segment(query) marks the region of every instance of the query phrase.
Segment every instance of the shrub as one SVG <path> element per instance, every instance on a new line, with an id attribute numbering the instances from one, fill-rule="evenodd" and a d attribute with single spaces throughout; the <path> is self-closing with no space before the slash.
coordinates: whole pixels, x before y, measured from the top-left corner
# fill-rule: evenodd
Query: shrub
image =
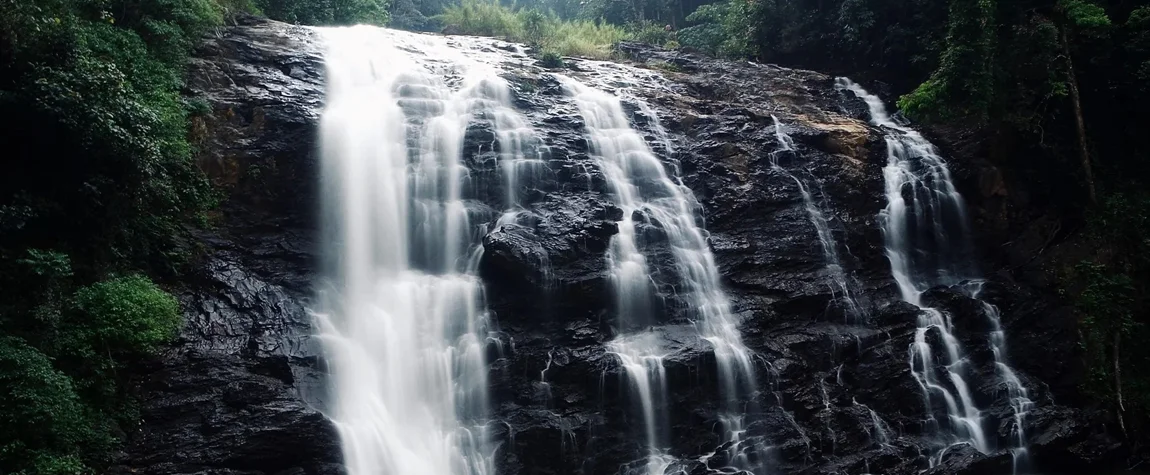
<path id="1" fill-rule="evenodd" d="M 645 64 L 648 68 L 669 72 L 682 72 L 682 69 L 679 65 L 665 61 L 650 61 Z"/>
<path id="2" fill-rule="evenodd" d="M 556 52 L 564 56 L 578 56 L 596 59 L 607 59 L 612 56 L 611 47 L 621 41 L 626 40 L 629 36 L 623 28 L 603 22 L 596 22 L 585 20 L 559 22 L 548 39 L 544 40 L 544 47 L 548 50 Z"/>
<path id="3" fill-rule="evenodd" d="M 562 57 L 558 54 L 554 52 L 546 52 L 541 56 L 540 63 L 541 66 L 547 68 L 559 68 L 563 67 L 563 62 Z"/>
<path id="4" fill-rule="evenodd" d="M 172 339 L 178 330 L 180 322 L 179 306 L 175 298 L 160 289 L 146 277 L 136 275 L 103 281 L 80 289 L 76 294 L 76 307 L 83 314 L 82 331 L 92 345 L 106 347 L 121 353 L 144 355 L 153 352 L 157 346 Z"/>
<path id="5" fill-rule="evenodd" d="M 536 46 L 540 46 L 544 40 L 550 33 L 554 27 L 555 20 L 535 9 L 521 10 L 518 14 L 518 20 L 522 26 L 522 33 L 523 41 L 529 45 Z"/>
<path id="6" fill-rule="evenodd" d="M 111 441 L 107 434 L 95 430 L 67 376 L 53 368 L 51 359 L 17 337 L 0 337 L 0 465 L 15 474 L 42 475 L 50 474 L 69 475 L 91 473 L 80 460 L 87 453 L 105 451 Z"/>
<path id="7" fill-rule="evenodd" d="M 674 32 L 668 31 L 664 25 L 649 21 L 643 21 L 629 23 L 626 28 L 631 40 L 656 46 L 661 46 L 674 39 Z"/>

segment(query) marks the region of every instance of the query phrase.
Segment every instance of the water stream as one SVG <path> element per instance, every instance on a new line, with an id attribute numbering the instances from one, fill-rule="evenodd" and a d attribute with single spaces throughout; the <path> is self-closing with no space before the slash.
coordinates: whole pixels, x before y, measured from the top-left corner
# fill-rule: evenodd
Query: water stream
<path id="1" fill-rule="evenodd" d="M 684 297 L 696 319 L 699 333 L 714 349 L 726 410 L 721 418 L 737 464 L 747 469 L 754 464 L 747 448 L 739 445 L 744 421 L 742 404 L 756 386 L 750 350 L 744 346 L 726 297 L 719 284 L 718 270 L 702 229 L 697 224 L 690 190 L 672 177 L 644 139 L 632 126 L 619 98 L 570 78 L 559 76 L 564 90 L 576 102 L 585 122 L 593 156 L 597 159 L 617 206 L 623 210 L 618 233 L 612 239 L 608 255 L 620 319 L 624 328 L 649 327 L 656 322 L 651 312 L 654 285 L 637 231 L 638 226 L 657 225 L 670 247 L 677 273 L 682 282 Z M 650 457 L 647 467 L 651 475 L 662 475 L 667 466 L 663 436 L 667 417 L 654 409 L 665 395 L 664 349 L 650 329 L 619 336 L 609 344 L 609 349 L 620 357 L 637 391 L 645 414 Z"/>
<path id="2" fill-rule="evenodd" d="M 332 393 L 329 415 L 338 430 L 349 474 L 495 475 L 496 446 L 489 431 L 488 354 L 504 354 L 478 276 L 484 234 L 510 222 L 530 225 L 533 189 L 548 171 L 546 146 L 514 104 L 509 82 L 501 77 L 507 54 L 468 40 L 364 27 L 319 30 L 326 44 L 327 96 L 320 126 L 322 193 L 323 280 L 313 310 L 330 365 Z M 747 437 L 757 386 L 751 350 L 744 345 L 702 223 L 699 202 L 682 182 L 673 155 L 674 148 L 653 107 L 610 86 L 629 78 L 611 71 L 595 79 L 555 76 L 583 119 L 589 151 L 621 216 L 606 252 L 617 317 L 614 339 L 604 345 L 619 360 L 640 413 L 647 454 L 626 474 L 671 475 L 682 468 L 672 453 L 667 366 L 677 351 L 668 347 L 666 304 L 655 281 L 673 273 L 671 288 L 697 335 L 714 354 L 720 399 L 718 421 L 727 472 L 767 473 L 762 440 Z M 921 135 L 891 119 L 878 99 L 847 80 L 838 84 L 870 104 L 873 123 L 883 128 L 890 153 L 884 175 L 888 203 L 881 215 L 886 253 L 903 300 L 922 307 L 921 293 L 934 286 L 968 283 L 968 295 L 978 300 L 982 289 L 972 262 L 964 207 L 941 157 Z M 967 362 L 947 313 L 923 307 L 907 362 L 928 406 L 928 423 L 945 445 L 967 442 L 984 453 L 993 450 L 969 387 Z M 820 242 L 830 292 L 845 310 L 849 323 L 865 323 L 856 291 L 841 262 L 830 219 L 811 193 L 813 176 L 779 160 L 796 159 L 794 143 L 776 118 L 773 126 L 780 148 L 770 155 L 772 171 L 795 181 Z M 1015 467 L 1026 465 L 1025 419 L 1033 404 L 1006 356 L 1006 341 L 997 308 L 984 302 L 996 367 L 1015 412 Z M 474 127 L 490 129 L 495 141 L 479 152 L 494 157 L 502 195 L 479 202 L 474 164 L 463 145 Z M 555 353 L 535 367 L 540 397 L 551 405 Z M 873 410 L 863 406 L 870 417 L 872 442 L 886 448 L 895 435 Z M 824 380 L 819 380 L 825 423 L 835 453 L 834 407 Z M 561 418 L 561 451 L 576 448 L 576 433 Z M 637 106 L 640 126 L 656 137 L 649 142 L 624 107 L 624 100 Z M 806 443 L 809 460 L 811 442 L 792 414 L 782 414 Z M 945 405 L 946 419 L 935 420 L 930 405 Z M 842 385 L 841 364 L 835 370 L 835 381 Z"/>
<path id="3" fill-rule="evenodd" d="M 899 123 L 888 114 L 881 100 L 845 78 L 838 78 L 837 88 L 852 92 L 867 103 L 873 124 L 883 129 L 888 151 L 888 162 L 883 171 L 888 206 L 880 213 L 887 256 L 891 264 L 892 273 L 904 300 L 921 308 L 914 342 L 909 353 L 911 371 L 921 388 L 928 411 L 928 426 L 949 437 L 949 443 L 968 443 L 981 452 L 988 453 L 995 448 L 984 432 L 982 413 L 975 404 L 968 382 L 968 361 L 954 332 L 951 316 L 933 308 L 922 308 L 921 294 L 932 287 L 965 284 L 967 295 L 981 302 L 992 327 L 989 337 L 998 375 L 1007 387 L 1006 395 L 1014 411 L 1015 446 L 1012 450 L 1016 473 L 1024 466 L 1028 455 L 1024 431 L 1025 415 L 1032 405 L 1020 380 L 1007 363 L 1005 337 L 996 307 L 980 299 L 982 284 L 975 266 L 965 206 L 952 181 L 948 167 L 933 145 L 916 131 Z M 947 421 L 937 421 L 930 409 L 932 403 L 940 400 L 946 405 Z M 931 332 L 936 332 L 941 348 L 935 348 L 928 341 Z"/>
<path id="4" fill-rule="evenodd" d="M 475 52 L 448 43 L 449 39 L 367 27 L 320 30 L 327 45 L 327 102 L 321 122 L 324 252 L 327 285 L 320 293 L 316 320 L 330 360 L 334 398 L 329 411 L 341 438 L 347 470 L 352 475 L 407 474 L 450 475 L 494 475 L 494 452 L 487 433 L 488 402 L 485 351 L 490 323 L 472 258 L 480 240 L 484 211 L 470 205 L 466 193 L 470 173 L 463 160 L 462 147 L 467 129 L 476 122 L 488 122 L 496 133 L 508 181 L 514 182 L 521 169 L 533 170 L 536 164 L 523 155 L 530 132 L 511 106 L 507 82 Z M 506 200 L 509 209 L 518 205 L 513 185 Z"/>
<path id="5" fill-rule="evenodd" d="M 1013 424 L 1010 430 L 1014 436 L 1011 446 L 1013 474 L 1024 473 L 1030 469 L 1030 457 L 1025 430 L 1026 418 L 1035 405 L 1014 369 L 1010 366 L 1007 354 L 1007 345 L 1005 333 L 1001 323 L 1001 316 L 997 307 L 990 303 L 980 299 L 985 283 L 981 281 L 973 281 L 968 283 L 967 291 L 971 297 L 981 302 L 984 314 L 991 326 L 990 343 L 995 362 L 996 372 L 1005 387 L 1005 392 L 1013 412 Z"/>
<path id="6" fill-rule="evenodd" d="M 804 208 L 816 230 L 826 264 L 827 277 L 833 300 L 837 301 L 841 304 L 848 323 L 858 323 L 866 318 L 860 305 L 840 259 L 835 238 L 823 211 L 815 202 L 807 185 L 794 174 L 779 164 L 779 159 L 783 156 L 793 155 L 797 153 L 793 139 L 784 131 L 778 118 L 772 115 L 778 148 L 770 156 L 772 170 L 792 179 L 797 185 L 804 203 Z"/>

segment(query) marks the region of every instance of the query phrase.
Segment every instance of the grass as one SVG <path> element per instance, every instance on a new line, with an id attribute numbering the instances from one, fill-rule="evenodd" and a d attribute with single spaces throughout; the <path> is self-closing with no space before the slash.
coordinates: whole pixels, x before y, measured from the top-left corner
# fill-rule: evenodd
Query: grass
<path id="1" fill-rule="evenodd" d="M 576 56 L 594 59 L 607 59 L 612 56 L 611 49 L 614 44 L 632 38 L 632 34 L 620 26 L 586 20 L 562 20 L 552 14 L 547 14 L 534 9 L 514 9 L 492 2 L 481 0 L 465 0 L 461 5 L 449 7 L 437 18 L 445 25 L 445 29 L 462 34 L 497 37 L 512 41 L 525 43 L 536 48 L 540 55 Z"/>

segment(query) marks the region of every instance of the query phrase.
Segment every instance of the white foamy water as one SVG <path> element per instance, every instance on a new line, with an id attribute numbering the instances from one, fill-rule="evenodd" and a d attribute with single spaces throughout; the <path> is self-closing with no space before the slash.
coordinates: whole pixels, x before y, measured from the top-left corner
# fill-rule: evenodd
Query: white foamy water
<path id="1" fill-rule="evenodd" d="M 744 346 L 726 296 L 720 287 L 718 270 L 703 231 L 696 222 L 694 198 L 690 191 L 671 175 L 644 139 L 632 126 L 618 97 L 570 78 L 558 76 L 566 93 L 574 99 L 585 122 L 592 153 L 608 183 L 615 202 L 623 211 L 618 234 L 612 238 L 608 255 L 620 318 L 626 326 L 648 325 L 654 322 L 650 304 L 654 290 L 647 258 L 637 239 L 637 220 L 658 224 L 670 247 L 678 276 L 683 282 L 682 296 L 696 319 L 700 335 L 713 346 L 725 400 L 724 431 L 728 440 L 737 441 L 743 432 L 741 399 L 754 392 L 755 382 L 750 350 Z M 650 474 L 661 474 L 669 464 L 659 437 L 667 416 L 650 411 L 664 396 L 656 393 L 665 390 L 662 350 L 653 336 L 624 335 L 611 342 L 609 349 L 620 357 L 645 410 L 650 458 L 647 467 Z M 743 456 L 747 449 L 732 445 L 743 465 L 750 465 Z M 670 144 L 660 126 L 655 127 L 668 149 Z M 603 70 L 604 77 L 614 78 L 620 72 Z"/>
<path id="2" fill-rule="evenodd" d="M 523 154 L 530 134 L 525 122 L 511 107 L 509 88 L 489 59 L 499 57 L 473 39 L 449 39 L 362 26 L 320 30 L 327 47 L 327 102 L 321 123 L 324 254 L 328 285 L 320 290 L 316 321 L 330 361 L 332 383 L 330 416 L 338 429 L 349 475 L 494 475 L 494 453 L 488 439 L 487 365 L 484 357 L 489 323 L 481 286 L 468 257 L 476 253 L 482 226 L 464 194 L 470 173 L 462 158 L 463 139 L 470 124 L 481 120 L 491 124 L 498 138 L 506 181 L 514 183 L 521 171 L 536 166 Z M 516 186 L 510 186 L 507 198 L 508 208 L 517 207 Z"/>
<path id="3" fill-rule="evenodd" d="M 1001 315 L 997 307 L 980 299 L 985 282 L 973 281 L 968 286 L 967 290 L 972 298 L 980 300 L 985 315 L 992 327 L 989 340 L 995 361 L 996 371 L 1002 382 L 1013 413 L 1011 432 L 1014 436 L 1010 450 L 1012 455 L 1012 470 L 1014 474 L 1024 473 L 1030 469 L 1030 457 L 1025 430 L 1026 418 L 1035 405 L 1031 399 L 1028 391 L 1010 364 L 1007 355 L 1007 345 L 1005 332 L 1001 324 Z"/>
<path id="4" fill-rule="evenodd" d="M 887 256 L 891 263 L 892 273 L 904 300 L 921 308 L 921 294 L 934 286 L 958 284 L 976 278 L 964 200 L 954 187 L 948 167 L 933 145 L 916 131 L 897 122 L 888 114 L 881 100 L 846 78 L 838 78 L 837 87 L 852 92 L 867 103 L 873 124 L 883 128 L 889 159 L 883 170 L 887 207 L 880 213 Z M 948 436 L 951 442 L 968 443 L 985 454 L 993 448 L 984 431 L 981 411 L 976 407 L 966 378 L 968 362 L 954 333 L 950 316 L 934 308 L 923 308 L 919 313 L 914 341 L 908 354 L 911 372 L 921 388 L 928 411 L 928 424 Z M 944 401 L 948 420 L 944 424 L 935 419 L 931 410 L 932 399 Z M 933 348 L 928 341 L 928 332 L 938 332 L 941 348 Z M 1004 334 L 998 334 L 1003 343 L 993 344 L 996 355 L 1005 351 Z M 1003 376 L 1017 381 L 1013 374 L 999 371 Z M 998 327 L 997 312 L 990 319 Z"/>

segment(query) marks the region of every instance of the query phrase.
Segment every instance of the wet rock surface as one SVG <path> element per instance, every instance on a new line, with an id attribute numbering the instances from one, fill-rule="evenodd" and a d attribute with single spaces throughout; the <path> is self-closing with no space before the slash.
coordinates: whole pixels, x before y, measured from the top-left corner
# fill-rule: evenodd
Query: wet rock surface
<path id="1" fill-rule="evenodd" d="M 907 361 L 920 310 L 899 300 L 885 256 L 877 216 L 885 204 L 881 170 L 887 159 L 882 132 L 867 124 L 867 107 L 850 94 L 836 91 L 832 76 L 765 65 L 729 62 L 623 43 L 630 66 L 570 59 L 566 70 L 550 72 L 534 67 L 528 56 L 507 52 L 516 104 L 545 144 L 546 170 L 522 185 L 523 209 L 514 223 L 494 223 L 504 204 L 492 153 L 490 124 L 475 123 L 463 146 L 475 177 L 486 177 L 469 198 L 488 211 L 480 270 L 496 324 L 489 352 L 493 431 L 501 474 L 609 474 L 645 458 L 641 421 L 618 359 L 605 347 L 617 330 L 605 253 L 621 216 L 589 151 L 581 117 L 552 74 L 566 74 L 620 95 L 636 127 L 694 195 L 745 342 L 757 355 L 759 393 L 747 405 L 745 437 L 763 442 L 772 474 L 910 474 L 929 469 L 923 454 L 939 443 L 926 417 L 946 418 L 944 407 L 925 400 Z M 322 414 L 325 384 L 321 349 L 313 337 L 307 306 L 318 277 L 315 215 L 318 161 L 316 126 L 323 103 L 323 50 L 313 30 L 247 18 L 203 43 L 189 75 L 190 94 L 208 100 L 213 112 L 195 120 L 201 167 L 229 192 L 215 228 L 201 233 L 204 259 L 181 293 L 187 320 L 180 342 L 139 377 L 143 424 L 131 434 L 116 473 L 173 474 L 333 474 L 341 472 L 338 436 Z M 1078 376 L 1069 365 L 1050 365 L 1074 351 L 1073 315 L 1003 274 L 991 276 L 983 294 L 1000 309 L 1013 364 L 1036 403 L 1026 426 L 1034 463 L 1063 470 L 1111 463 L 1121 447 L 1089 411 L 1072 408 Z M 654 332 L 671 352 L 666 360 L 671 449 L 683 474 L 725 473 L 719 433 L 717 375 L 709 344 L 699 338 L 689 311 L 675 292 L 679 284 L 668 249 L 651 244 L 649 258 L 660 299 Z M 938 288 L 923 298 L 949 316 L 965 348 L 973 394 L 994 442 L 990 455 L 962 445 L 949 447 L 929 473 L 1010 474 L 1010 408 L 988 344 L 988 324 L 981 306 L 960 289 Z M 796 152 L 776 156 L 779 165 L 805 182 L 826 216 L 866 318 L 851 323 L 828 283 L 826 261 L 795 181 L 772 169 L 771 153 L 778 148 L 772 115 L 796 141 Z M 658 243 L 659 224 L 639 219 L 647 243 Z"/>
<path id="2" fill-rule="evenodd" d="M 244 18 L 239 26 L 206 40 L 198 49 L 187 78 L 191 96 L 208 101 L 211 111 L 193 119 L 192 137 L 199 149 L 198 163 L 227 195 L 210 230 L 196 233 L 202 253 L 195 270 L 185 278 L 178 294 L 186 320 L 177 343 L 137 376 L 141 418 L 141 426 L 126 435 L 125 451 L 111 473 L 159 474 L 250 474 L 333 475 L 343 473 L 338 437 L 331 423 L 320 413 L 325 389 L 320 347 L 312 335 L 312 318 L 305 309 L 313 288 L 317 263 L 313 214 L 317 156 L 315 129 L 323 100 L 322 53 L 311 30 Z"/>

